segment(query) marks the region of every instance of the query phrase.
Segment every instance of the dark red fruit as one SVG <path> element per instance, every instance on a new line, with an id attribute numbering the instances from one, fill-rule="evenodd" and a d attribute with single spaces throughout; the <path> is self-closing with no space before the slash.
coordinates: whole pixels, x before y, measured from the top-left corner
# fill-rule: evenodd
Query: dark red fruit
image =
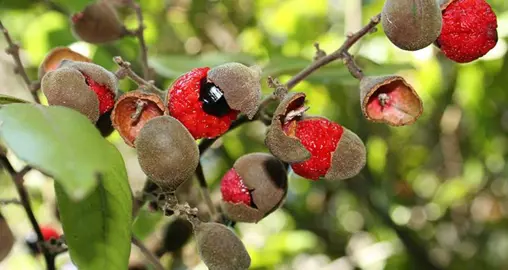
<path id="1" fill-rule="evenodd" d="M 233 110 L 229 107 L 224 98 L 223 92 L 214 84 L 206 81 L 207 75 L 210 68 L 204 67 L 202 68 L 196 68 L 178 78 L 173 84 L 168 92 L 168 106 L 170 115 L 179 120 L 189 131 L 195 139 L 206 138 L 213 138 L 221 135 L 228 130 L 233 120 L 237 118 L 239 111 Z"/>
<path id="2" fill-rule="evenodd" d="M 331 166 L 332 154 L 336 149 L 343 132 L 343 127 L 336 123 L 330 121 L 324 118 L 311 118 L 298 121 L 292 121 L 287 123 L 284 127 L 285 132 L 290 136 L 296 136 L 304 146 L 311 154 L 310 159 L 299 163 L 295 163 L 291 164 L 292 169 L 299 175 L 308 179 L 317 180 L 321 177 L 326 175 Z M 326 133 L 326 137 L 322 135 Z"/>
<path id="3" fill-rule="evenodd" d="M 234 168 L 231 168 L 223 177 L 221 183 L 221 190 L 222 196 L 224 201 L 232 203 L 243 203 L 249 206 L 251 205 L 251 195 L 248 189 L 245 185 L 242 179 L 238 174 Z"/>
<path id="4" fill-rule="evenodd" d="M 442 5 L 443 25 L 441 33 L 436 42 L 436 44 L 448 58 L 459 63 L 466 63 L 477 59 L 488 53 L 496 44 L 498 40 L 496 15 L 489 4 L 484 0 L 455 0 L 448 1 L 446 5 Z"/>

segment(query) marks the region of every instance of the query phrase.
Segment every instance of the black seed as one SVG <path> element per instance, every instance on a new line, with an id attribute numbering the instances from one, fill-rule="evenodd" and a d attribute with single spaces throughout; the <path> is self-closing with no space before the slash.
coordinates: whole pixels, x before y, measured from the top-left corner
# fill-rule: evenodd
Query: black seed
<path id="1" fill-rule="evenodd" d="M 231 109 L 227 103 L 223 93 L 221 89 L 212 83 L 206 82 L 206 78 L 201 82 L 200 95 L 199 100 L 202 101 L 202 109 L 208 114 L 215 116 L 220 117 L 225 115 L 231 111 Z"/>

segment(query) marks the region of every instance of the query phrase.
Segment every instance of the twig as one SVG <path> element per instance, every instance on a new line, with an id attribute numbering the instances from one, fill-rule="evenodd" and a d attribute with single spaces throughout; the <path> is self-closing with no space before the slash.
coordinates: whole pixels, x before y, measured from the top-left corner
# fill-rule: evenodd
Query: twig
<path id="1" fill-rule="evenodd" d="M 21 205 L 23 203 L 17 199 L 0 199 L 0 206 L 4 205 L 13 204 L 17 204 Z"/>
<path id="2" fill-rule="evenodd" d="M 151 79 L 151 72 L 150 68 L 148 64 L 148 49 L 144 37 L 144 31 L 145 27 L 143 21 L 144 21 L 143 17 L 142 10 L 139 4 L 132 0 L 129 0 L 128 3 L 129 7 L 135 11 L 138 23 L 138 28 L 130 33 L 135 36 L 136 36 L 140 44 L 141 64 L 143 72 L 143 77 L 146 81 Z"/>
<path id="3" fill-rule="evenodd" d="M 157 201 L 158 205 L 163 210 L 165 214 L 169 211 L 173 214 L 180 216 L 184 216 L 193 226 L 193 227 L 197 226 L 201 222 L 197 215 L 199 209 L 191 207 L 188 203 L 180 204 L 174 192 L 170 192 L 168 193 L 163 193 L 159 194 Z"/>
<path id="4" fill-rule="evenodd" d="M 20 75 L 23 79 L 35 101 L 40 104 L 40 100 L 37 94 L 38 87 L 39 83 L 37 82 L 32 82 L 28 76 L 24 67 L 21 61 L 19 53 L 20 48 L 19 45 L 15 44 L 12 39 L 10 35 L 8 30 L 4 26 L 0 20 L 0 30 L 2 31 L 5 38 L 8 44 L 6 51 L 7 54 L 11 55 L 16 65 L 15 72 Z"/>
<path id="5" fill-rule="evenodd" d="M 0 155 L 0 163 L 7 171 L 11 176 L 15 185 L 20 198 L 22 204 L 33 228 L 38 238 L 37 243 L 39 243 L 47 265 L 47 270 L 55 270 L 55 257 L 48 248 L 44 240 L 44 238 L 39 225 L 32 210 L 29 196 L 23 184 L 23 178 L 32 168 L 29 166 L 24 167 L 21 171 L 17 172 L 15 170 L 5 155 Z"/>
<path id="6" fill-rule="evenodd" d="M 352 55 L 350 53 L 346 52 L 344 52 L 343 55 L 343 61 L 346 66 L 348 69 L 351 75 L 357 79 L 361 80 L 364 76 L 363 72 L 358 66 L 355 62 Z"/>
<path id="7" fill-rule="evenodd" d="M 349 35 L 346 40 L 339 49 L 328 55 L 326 55 L 318 59 L 290 79 L 285 85 L 288 91 L 292 89 L 296 85 L 320 68 L 333 61 L 339 59 L 343 59 L 349 56 L 348 50 L 359 40 L 364 36 L 372 32 L 380 21 L 381 14 L 375 15 L 377 16 L 372 17 L 369 23 L 357 32 Z M 214 138 L 212 139 L 208 139 L 202 140 L 199 146 L 201 156 L 218 138 Z M 245 117 L 240 117 L 234 122 L 233 122 L 228 131 L 230 131 L 243 124 L 250 121 L 250 120 Z M 264 110 L 270 102 L 274 100 L 272 96 L 267 96 L 261 103 L 259 110 Z M 349 64 L 348 69 L 353 70 L 358 77 L 359 74 L 357 73 L 358 69 L 361 73 L 361 69 L 357 67 L 354 61 L 350 61 Z M 275 85 L 275 79 L 271 78 L 271 82 Z M 261 111 L 258 115 L 262 115 Z"/>
<path id="8" fill-rule="evenodd" d="M 116 64 L 120 67 L 115 73 L 115 74 L 119 79 L 123 79 L 126 77 L 128 77 L 140 86 L 151 92 L 160 96 L 164 91 L 161 90 L 154 85 L 153 81 L 146 81 L 146 80 L 142 78 L 131 69 L 131 65 L 129 62 L 125 61 L 119 56 L 115 56 L 113 59 Z"/>
<path id="9" fill-rule="evenodd" d="M 138 247 L 140 251 L 144 254 L 145 258 L 153 265 L 155 269 L 159 270 L 163 270 L 165 269 L 162 265 L 157 257 L 138 239 L 134 236 L 132 236 L 131 242 L 136 246 Z"/>
<path id="10" fill-rule="evenodd" d="M 205 201 L 206 204 L 209 209 L 211 218 L 214 219 L 217 213 L 216 209 L 210 196 L 210 195 L 205 177 L 202 166 L 201 162 L 199 162 L 196 170 L 196 174 L 199 184 L 202 196 Z"/>
<path id="11" fill-rule="evenodd" d="M 344 52 L 346 52 L 359 40 L 364 36 L 371 32 L 377 25 L 380 21 L 381 14 L 372 17 L 369 23 L 357 32 L 348 36 L 348 37 L 342 46 L 334 52 L 319 59 L 301 71 L 289 80 L 286 84 L 288 89 L 292 89 L 296 85 L 318 69 L 323 66 L 333 61 L 344 57 Z"/>

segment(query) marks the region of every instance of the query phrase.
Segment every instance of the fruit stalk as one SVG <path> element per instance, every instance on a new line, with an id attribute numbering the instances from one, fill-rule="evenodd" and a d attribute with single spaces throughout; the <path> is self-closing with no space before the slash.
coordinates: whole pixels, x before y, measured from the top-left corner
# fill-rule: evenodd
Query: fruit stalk
<path id="1" fill-rule="evenodd" d="M 163 270 L 165 269 L 162 265 L 159 260 L 144 244 L 142 244 L 144 243 L 134 236 L 132 236 L 131 242 L 140 250 L 148 261 L 153 265 L 156 270 Z"/>
<path id="2" fill-rule="evenodd" d="M 131 68 L 131 64 L 128 62 L 123 60 L 123 58 L 119 56 L 115 56 L 113 59 L 115 63 L 119 66 L 119 70 L 116 71 L 115 74 L 118 78 L 118 79 L 122 79 L 126 77 L 128 77 L 137 84 L 141 87 L 145 87 L 147 91 L 156 94 L 160 96 L 163 91 L 155 86 L 152 81 L 148 81 L 144 79 L 134 72 Z"/>
<path id="3" fill-rule="evenodd" d="M 19 74 L 23 79 L 29 90 L 36 103 L 40 103 L 40 100 L 37 94 L 38 89 L 40 84 L 37 82 L 33 83 L 28 76 L 22 63 L 20 58 L 19 51 L 20 48 L 19 45 L 15 44 L 10 36 L 9 32 L 4 26 L 0 20 L 0 30 L 2 31 L 5 38 L 8 44 L 8 46 L 6 50 L 7 54 L 11 55 L 16 65 L 15 73 Z"/>
<path id="4" fill-rule="evenodd" d="M 33 228 L 33 229 L 37 236 L 38 242 L 39 243 L 46 262 L 47 270 L 56 270 L 55 261 L 55 255 L 48 248 L 44 241 L 44 237 L 35 216 L 31 206 L 30 199 L 28 193 L 23 184 L 23 179 L 26 174 L 33 169 L 29 166 L 26 166 L 18 172 L 14 169 L 12 165 L 8 159 L 5 155 L 0 155 L 0 165 L 10 174 L 19 195 L 21 203 L 23 206 Z"/>
<path id="5" fill-rule="evenodd" d="M 129 34 L 134 36 L 138 39 L 140 47 L 141 60 L 141 64 L 143 73 L 143 77 L 146 81 L 151 79 L 151 72 L 150 68 L 148 64 L 148 49 L 144 37 L 144 31 L 145 27 L 143 23 L 144 20 L 141 8 L 139 4 L 132 0 L 128 0 L 128 6 L 135 11 L 138 23 L 138 28 Z"/>
<path id="6" fill-rule="evenodd" d="M 373 17 L 372 17 L 368 24 L 361 29 L 355 33 L 348 35 L 346 40 L 339 49 L 330 54 L 320 58 L 291 78 L 286 84 L 288 89 L 292 89 L 296 85 L 321 67 L 326 65 L 337 59 L 344 59 L 345 55 L 343 54 L 346 52 L 359 40 L 364 36 L 371 32 L 380 22 L 381 14 L 379 14 Z"/>

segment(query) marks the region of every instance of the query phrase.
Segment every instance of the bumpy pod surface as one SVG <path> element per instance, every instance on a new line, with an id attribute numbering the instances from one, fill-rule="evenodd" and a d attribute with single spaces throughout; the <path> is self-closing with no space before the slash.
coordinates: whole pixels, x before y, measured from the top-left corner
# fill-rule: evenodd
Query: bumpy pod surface
<path id="1" fill-rule="evenodd" d="M 195 227 L 195 232 L 198 251 L 203 261 L 210 270 L 245 270 L 249 268 L 251 263 L 251 259 L 240 239 L 227 227 L 218 223 L 201 223 Z"/>
<path id="2" fill-rule="evenodd" d="M 135 147 L 138 153 L 138 160 L 141 167 L 145 174 L 165 192 L 172 192 L 185 181 L 192 177 L 199 162 L 199 151 L 193 138 L 184 126 L 177 120 L 170 116 L 158 116 L 146 122 L 139 133 L 135 142 Z"/>
<path id="3" fill-rule="evenodd" d="M 442 17 L 439 5 L 436 0 L 386 0 L 381 15 L 381 23 L 388 38 L 393 44 L 402 49 L 412 51 L 422 49 L 430 45 L 437 39 L 441 32 L 442 24 Z"/>

